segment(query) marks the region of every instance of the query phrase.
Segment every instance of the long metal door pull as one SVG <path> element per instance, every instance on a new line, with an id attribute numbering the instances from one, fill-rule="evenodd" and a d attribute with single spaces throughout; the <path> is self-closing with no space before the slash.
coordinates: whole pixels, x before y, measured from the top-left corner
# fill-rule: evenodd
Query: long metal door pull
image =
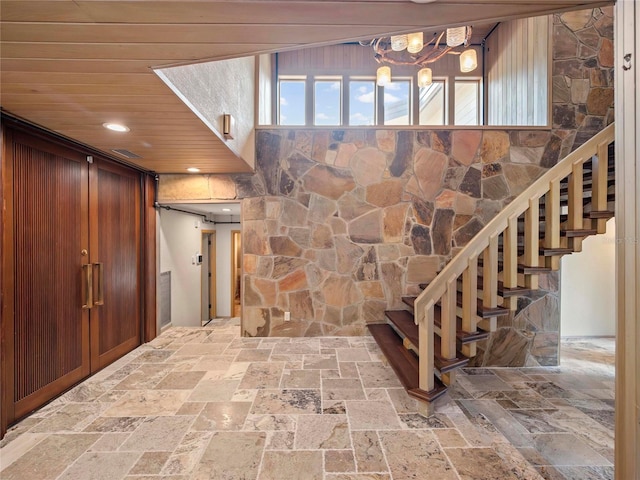
<path id="1" fill-rule="evenodd" d="M 104 305 L 104 263 L 100 262 L 92 264 L 98 268 L 98 275 L 97 294 L 97 298 L 93 305 Z"/>
<path id="2" fill-rule="evenodd" d="M 83 309 L 91 309 L 93 306 L 93 270 L 91 264 L 83 264 L 82 268 L 84 272 L 85 281 L 84 298 L 84 302 L 82 306 Z"/>

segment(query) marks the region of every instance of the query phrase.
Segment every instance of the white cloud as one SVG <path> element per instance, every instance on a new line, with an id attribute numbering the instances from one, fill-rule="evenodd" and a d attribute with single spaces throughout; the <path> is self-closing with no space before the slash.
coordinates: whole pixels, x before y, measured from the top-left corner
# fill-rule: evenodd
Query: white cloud
<path id="1" fill-rule="evenodd" d="M 338 90 L 338 92 L 341 88 L 341 85 L 339 81 L 335 81 L 337 82 L 333 82 L 330 87 L 331 90 Z"/>
<path id="2" fill-rule="evenodd" d="M 363 94 L 367 93 L 368 89 L 368 87 L 366 86 L 360 86 L 357 91 Z"/>
<path id="3" fill-rule="evenodd" d="M 391 103 L 396 102 L 401 100 L 402 99 L 398 97 L 388 93 L 385 93 L 384 95 L 384 99 L 385 103 Z"/>
<path id="4" fill-rule="evenodd" d="M 357 97 L 357 100 L 363 103 L 374 103 L 375 96 L 373 90 L 372 92 L 366 93 Z"/>
<path id="5" fill-rule="evenodd" d="M 403 87 L 398 83 L 393 83 L 393 82 L 385 85 L 385 90 L 389 90 L 396 91 L 401 89 Z"/>
<path id="6" fill-rule="evenodd" d="M 281 114 L 280 117 L 280 122 L 283 123 L 287 120 L 287 117 L 285 115 Z"/>
<path id="7" fill-rule="evenodd" d="M 351 115 L 350 116 L 350 123 L 355 124 L 364 125 L 371 125 L 374 123 L 373 122 L 372 118 L 365 115 L 359 112 L 358 112 Z"/>
<path id="8" fill-rule="evenodd" d="M 288 104 L 288 102 L 286 98 L 284 97 L 280 97 L 280 105 L 287 106 Z"/>
<path id="9" fill-rule="evenodd" d="M 319 120 L 328 120 L 330 117 L 327 115 L 323 113 L 317 113 L 316 115 L 316 119 Z"/>

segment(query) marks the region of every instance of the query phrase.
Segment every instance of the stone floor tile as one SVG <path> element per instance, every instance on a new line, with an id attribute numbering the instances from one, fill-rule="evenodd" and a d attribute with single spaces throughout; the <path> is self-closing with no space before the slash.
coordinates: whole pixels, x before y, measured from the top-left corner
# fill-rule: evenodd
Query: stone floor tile
<path id="1" fill-rule="evenodd" d="M 172 372 L 166 375 L 154 388 L 157 389 L 166 389 L 173 390 L 182 389 L 189 390 L 194 388 L 205 374 L 205 371 L 183 371 L 179 372 Z"/>
<path id="2" fill-rule="evenodd" d="M 257 480 L 323 480 L 324 476 L 323 471 L 323 456 L 321 451 L 265 451 L 261 469 Z"/>
<path id="3" fill-rule="evenodd" d="M 295 449 L 344 449 L 351 448 L 351 442 L 349 434 L 349 428 L 346 415 L 300 415 L 298 419 L 295 440 Z"/>
<path id="4" fill-rule="evenodd" d="M 211 438 L 191 478 L 195 480 L 223 479 L 227 480 L 244 478 L 252 479 L 257 477 L 266 439 L 266 432 L 215 432 Z"/>
<path id="5" fill-rule="evenodd" d="M 320 370 L 285 370 L 282 376 L 280 386 L 282 388 L 306 388 L 319 389 L 321 386 Z"/>
<path id="6" fill-rule="evenodd" d="M 484 480 L 489 479 L 512 480 L 517 480 L 518 478 L 502 460 L 492 448 L 453 448 L 446 451 L 447 456 L 455 468 L 461 480 Z"/>
<path id="7" fill-rule="evenodd" d="M 174 416 L 170 417 L 150 417 L 144 421 L 120 448 L 121 451 L 173 451 L 178 445 L 193 422 L 194 418 L 186 416 Z M 166 433 L 171 431 L 171 436 Z"/>
<path id="8" fill-rule="evenodd" d="M 402 428 L 398 417 L 395 411 L 389 402 L 381 401 L 367 401 L 347 400 L 346 405 L 350 425 L 353 430 L 383 430 L 398 429 Z"/>
<path id="9" fill-rule="evenodd" d="M 206 404 L 201 412 L 191 426 L 191 430 L 198 431 L 231 430 L 240 430 L 244 425 L 248 413 L 252 404 L 249 402 L 211 402 Z"/>
<path id="10" fill-rule="evenodd" d="M 355 464 L 354 455 L 352 450 L 326 450 L 324 453 L 324 468 L 325 472 L 355 472 Z"/>
<path id="11" fill-rule="evenodd" d="M 364 400 L 366 397 L 360 379 L 356 378 L 355 379 L 331 378 L 331 379 L 322 379 L 322 394 L 323 400 L 356 400 L 360 399 Z"/>
<path id="12" fill-rule="evenodd" d="M 128 473 L 132 475 L 155 475 L 160 473 L 164 465 L 169 458 L 171 454 L 170 452 L 146 452 L 143 453 Z"/>
<path id="13" fill-rule="evenodd" d="M 417 472 L 428 473 L 430 477 L 440 480 L 459 480 L 456 472 L 431 432 L 427 431 L 408 431 L 384 431 L 379 433 L 393 479 L 398 480 L 415 479 Z"/>
<path id="14" fill-rule="evenodd" d="M 186 400 L 189 395 L 189 391 L 163 390 L 139 390 L 128 392 L 103 413 L 104 416 L 119 417 L 151 416 L 174 415 Z"/>
<path id="15" fill-rule="evenodd" d="M 279 388 L 284 368 L 284 363 L 278 363 L 256 362 L 249 365 L 238 387 L 241 389 L 258 389 Z"/>
<path id="16" fill-rule="evenodd" d="M 259 390 L 254 401 L 251 411 L 252 414 L 266 414 L 271 413 L 280 414 L 321 413 L 321 399 L 320 390 L 314 389 L 281 389 L 276 390 Z"/>
<path id="17" fill-rule="evenodd" d="M 92 479 L 90 480 L 118 480 L 124 477 L 140 457 L 140 453 L 134 452 L 91 452 L 83 455 L 64 472 L 58 479 L 63 480 Z"/>
<path id="18" fill-rule="evenodd" d="M 32 448 L 1 472 L 1 480 L 50 480 L 56 478 L 100 438 L 100 434 L 54 434 L 50 435 L 38 443 L 38 448 Z"/>
<path id="19" fill-rule="evenodd" d="M 381 362 L 358 362 L 357 364 L 363 384 L 365 388 L 387 388 L 400 387 L 401 383 L 391 367 L 386 366 Z"/>
<path id="20" fill-rule="evenodd" d="M 574 435 L 565 433 L 553 433 L 551 434 L 537 434 L 533 435 L 533 445 L 548 462 L 548 464 L 556 466 L 566 466 L 579 465 L 584 466 L 593 465 L 610 466 L 610 462 L 603 457 L 587 444 Z"/>

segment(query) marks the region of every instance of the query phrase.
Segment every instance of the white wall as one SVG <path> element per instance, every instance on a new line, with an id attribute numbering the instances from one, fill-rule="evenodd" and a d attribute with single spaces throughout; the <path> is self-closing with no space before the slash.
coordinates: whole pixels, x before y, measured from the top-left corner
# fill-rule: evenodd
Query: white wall
<path id="1" fill-rule="evenodd" d="M 217 293 L 216 297 L 217 305 L 217 315 L 221 317 L 232 315 L 231 294 L 231 248 L 232 244 L 231 239 L 232 235 L 231 230 L 240 230 L 240 224 L 216 224 L 216 283 Z"/>
<path id="2" fill-rule="evenodd" d="M 255 57 L 246 57 L 174 67 L 156 70 L 157 75 L 174 90 L 179 92 L 182 99 L 193 109 L 222 137 L 222 115 L 227 113 L 232 115 L 235 120 L 234 139 L 224 139 L 228 147 L 246 161 L 250 166 L 255 166 L 255 140 L 254 136 L 255 116 Z"/>
<path id="3" fill-rule="evenodd" d="M 173 326 L 201 326 L 201 300 L 200 296 L 201 282 L 201 267 L 192 263 L 192 258 L 197 252 L 201 253 L 201 230 L 203 226 L 197 217 L 163 209 L 160 212 L 160 272 L 171 271 L 171 317 Z M 205 223 L 205 229 L 212 229 L 210 225 Z"/>
<path id="4" fill-rule="evenodd" d="M 606 234 L 588 237 L 583 242 L 583 252 L 563 257 L 561 261 L 561 336 L 615 336 L 615 306 L 616 302 L 615 281 L 615 219 L 607 221 L 607 230 Z"/>

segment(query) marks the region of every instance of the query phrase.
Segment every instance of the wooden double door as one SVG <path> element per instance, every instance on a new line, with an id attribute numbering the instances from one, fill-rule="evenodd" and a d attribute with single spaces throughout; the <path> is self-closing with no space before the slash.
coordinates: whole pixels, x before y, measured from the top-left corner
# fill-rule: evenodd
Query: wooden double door
<path id="1" fill-rule="evenodd" d="M 2 393 L 3 425 L 18 419 L 139 345 L 141 340 L 142 300 L 141 273 L 141 174 L 134 170 L 30 134 L 4 128 L 3 195 L 6 210 L 3 235 L 2 310 Z"/>

